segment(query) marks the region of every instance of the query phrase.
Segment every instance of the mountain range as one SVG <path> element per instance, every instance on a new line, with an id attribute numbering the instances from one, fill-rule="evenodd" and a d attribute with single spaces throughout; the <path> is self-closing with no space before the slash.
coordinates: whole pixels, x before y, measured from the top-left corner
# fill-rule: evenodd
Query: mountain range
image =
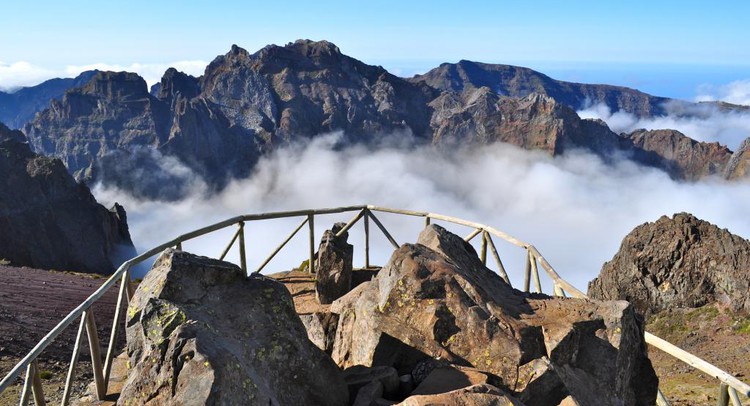
<path id="1" fill-rule="evenodd" d="M 750 143 L 746 141 L 736 153 L 717 143 L 700 143 L 675 130 L 639 131 L 628 134 L 615 134 L 603 121 L 581 119 L 574 111 L 589 104 L 606 104 L 613 112 L 622 111 L 641 117 L 663 116 L 667 103 L 692 104 L 649 95 L 624 87 L 563 82 L 526 68 L 464 61 L 442 65 L 422 75 L 406 79 L 342 54 L 338 47 L 326 41 L 299 40 L 284 46 L 269 45 L 252 54 L 235 45 L 208 65 L 203 75 L 197 78 L 170 68 L 150 91 L 144 79 L 131 72 L 87 72 L 64 83 L 70 86 L 61 97 L 50 97 L 45 109 L 39 102 L 7 107 L 0 97 L 0 111 L 38 111 L 22 128 L 35 152 L 60 158 L 77 179 L 88 182 L 100 181 L 124 188 L 138 195 L 164 199 L 180 199 L 187 181 L 184 171 L 172 170 L 177 164 L 186 166 L 217 190 L 233 178 L 247 177 L 260 157 L 281 146 L 334 131 L 342 131 L 344 142 L 373 143 L 395 134 L 418 144 L 432 144 L 440 148 L 506 142 L 528 150 L 542 150 L 555 157 L 571 149 L 585 149 L 609 161 L 619 156 L 665 170 L 675 180 L 695 180 L 709 175 L 733 179 L 745 176 Z M 37 89 L 62 82 L 46 83 L 36 87 L 36 101 L 54 92 Z M 31 88 L 11 93 L 34 94 Z"/>

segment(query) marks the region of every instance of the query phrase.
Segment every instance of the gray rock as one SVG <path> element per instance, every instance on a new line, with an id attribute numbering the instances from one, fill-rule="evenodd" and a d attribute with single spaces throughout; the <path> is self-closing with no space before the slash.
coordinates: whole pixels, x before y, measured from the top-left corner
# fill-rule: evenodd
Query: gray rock
<path id="1" fill-rule="evenodd" d="M 599 276 L 589 284 L 589 296 L 600 299 L 630 301 L 640 313 L 646 316 L 674 307 L 699 307 L 712 302 L 720 302 L 735 311 L 750 312 L 750 298 L 747 294 L 750 288 L 750 241 L 738 236 L 687 213 L 677 213 L 671 219 L 665 216 L 652 223 L 646 223 L 637 227 L 624 238 L 620 248 L 611 261 L 605 263 Z"/>
<path id="2" fill-rule="evenodd" d="M 486 384 L 481 384 L 464 388 L 449 392 L 438 394 L 410 396 L 398 405 L 405 406 L 453 405 L 470 406 L 524 406 L 524 404 L 506 392 L 496 387 Z"/>
<path id="3" fill-rule="evenodd" d="M 325 230 L 319 248 L 315 265 L 317 276 L 315 285 L 316 297 L 320 304 L 329 304 L 348 293 L 352 287 L 352 274 L 353 246 L 347 243 L 348 232 L 337 237 L 336 235 L 346 224 L 337 222 L 331 230 Z"/>
<path id="4" fill-rule="evenodd" d="M 362 387 L 374 381 L 380 382 L 382 386 L 382 396 L 388 398 L 392 398 L 397 395 L 400 383 L 397 372 L 394 367 L 384 366 L 368 367 L 360 365 L 356 365 L 345 369 L 343 373 L 345 380 L 349 388 L 350 397 L 355 397 Z"/>
<path id="5" fill-rule="evenodd" d="M 304 327 L 295 313 L 290 295 L 280 283 L 260 275 L 248 277 L 236 265 L 169 249 L 161 255 L 138 288 L 128 309 L 127 326 L 127 349 L 132 369 L 117 404 L 178 404 L 182 405 L 225 404 L 249 404 L 278 405 L 299 404 L 348 405 L 348 390 L 340 371 L 327 356 L 307 339 Z"/>

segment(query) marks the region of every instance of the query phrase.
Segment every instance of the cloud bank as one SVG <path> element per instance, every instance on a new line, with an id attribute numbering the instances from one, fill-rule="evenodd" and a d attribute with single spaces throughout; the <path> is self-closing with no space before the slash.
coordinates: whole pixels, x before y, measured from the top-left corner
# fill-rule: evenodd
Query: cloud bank
<path id="1" fill-rule="evenodd" d="M 728 84 L 720 86 L 706 85 L 702 86 L 699 90 L 699 95 L 694 99 L 698 102 L 711 101 L 722 101 L 735 104 L 750 106 L 750 79 L 745 79 L 732 82 Z"/>
<path id="2" fill-rule="evenodd" d="M 645 118 L 639 118 L 629 113 L 620 111 L 613 113 L 609 107 L 603 104 L 592 105 L 576 112 L 581 118 L 603 119 L 615 133 L 628 133 L 638 129 L 654 130 L 659 129 L 675 129 L 696 140 L 704 142 L 718 142 L 734 151 L 740 145 L 742 141 L 750 136 L 750 111 L 728 111 L 722 110 L 713 105 L 695 105 L 689 106 L 679 103 L 666 105 L 668 114 L 664 116 Z"/>
<path id="3" fill-rule="evenodd" d="M 580 151 L 556 158 L 502 144 L 442 153 L 431 147 L 381 147 L 373 149 L 357 146 L 342 148 L 337 145 L 338 135 L 334 134 L 284 148 L 261 160 L 254 174 L 247 179 L 235 181 L 220 194 L 207 196 L 196 193 L 177 203 L 142 201 L 113 188 L 95 187 L 95 196 L 104 203 L 119 201 L 128 209 L 131 232 L 139 250 L 155 246 L 187 231 L 240 214 L 364 204 L 371 204 L 446 214 L 487 224 L 535 245 L 562 276 L 583 290 L 605 262 L 615 254 L 623 237 L 639 224 L 684 210 L 745 237 L 750 236 L 750 206 L 736 203 L 750 200 L 750 184 L 711 180 L 694 183 L 677 183 L 660 171 L 641 167 L 625 160 L 608 166 L 595 156 Z M 246 225 L 250 268 L 254 269 L 295 227 L 301 219 L 250 223 Z M 263 272 L 278 272 L 298 265 L 306 256 L 306 233 L 301 233 Z M 421 218 L 403 219 L 380 213 L 380 217 L 399 243 L 414 242 L 422 226 Z M 523 283 L 524 250 L 495 239 L 515 287 Z M 184 249 L 202 254 L 217 256 L 229 240 L 234 229 L 187 243 Z M 373 263 L 384 264 L 392 250 L 373 224 Z M 362 264 L 362 227 L 352 229 L 350 240 L 355 246 L 355 265 Z M 348 221 L 352 214 L 316 219 L 316 238 L 335 221 Z M 448 228 L 463 236 L 471 230 L 457 226 Z M 228 258 L 236 260 L 236 251 Z"/>

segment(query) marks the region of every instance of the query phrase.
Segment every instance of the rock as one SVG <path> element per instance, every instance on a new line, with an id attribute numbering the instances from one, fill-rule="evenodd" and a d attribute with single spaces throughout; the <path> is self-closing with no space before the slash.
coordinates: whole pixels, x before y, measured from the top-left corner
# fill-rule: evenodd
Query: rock
<path id="1" fill-rule="evenodd" d="M 369 406 L 375 402 L 375 400 L 381 398 L 383 394 L 383 384 L 379 380 L 375 380 L 370 382 L 364 386 L 360 388 L 352 405 L 355 406 Z"/>
<path id="2" fill-rule="evenodd" d="M 132 369 L 117 404 L 313 404 L 346 405 L 349 397 L 346 384 L 340 371 L 327 356 L 307 339 L 304 327 L 295 313 L 290 295 L 281 284 L 261 275 L 248 276 L 236 265 L 169 249 L 162 254 L 139 286 L 128 309 L 127 326 L 127 349 Z"/>
<path id="3" fill-rule="evenodd" d="M 496 274 L 482 265 L 471 245 L 435 224 L 422 231 L 417 244 L 403 244 L 373 281 L 365 283 L 331 305 L 331 311 L 340 314 L 332 356 L 335 362 L 344 368 L 354 365 L 377 366 L 393 366 L 401 373 L 408 373 L 427 358 L 439 358 L 457 365 L 472 367 L 496 378 L 501 388 L 516 396 L 523 396 L 529 383 L 524 366 L 534 361 L 547 359 L 554 378 L 562 383 L 563 391 L 538 394 L 550 404 L 556 405 L 568 394 L 580 399 L 579 393 L 596 388 L 600 405 L 633 405 L 654 403 L 658 382 L 647 356 L 642 323 L 627 302 L 602 302 L 553 298 L 541 295 L 530 295 L 513 289 Z"/>
<path id="4" fill-rule="evenodd" d="M 687 213 L 677 213 L 671 219 L 665 216 L 652 223 L 646 223 L 637 227 L 624 238 L 619 250 L 610 262 L 605 263 L 599 276 L 589 284 L 588 295 L 594 298 L 612 300 L 617 299 L 630 301 L 640 313 L 646 316 L 674 307 L 699 307 L 712 302 L 720 302 L 735 311 L 750 312 L 750 298 L 746 295 L 750 288 L 750 241 L 740 237 Z"/>
<path id="5" fill-rule="evenodd" d="M 411 374 L 406 374 L 399 376 L 399 395 L 404 398 L 408 396 L 413 391 L 414 387 L 414 382 L 413 378 Z"/>
<path id="6" fill-rule="evenodd" d="M 336 237 L 336 234 L 347 224 L 343 223 L 336 223 L 332 229 L 324 232 L 320 245 L 315 263 L 315 271 L 317 275 L 315 286 L 316 298 L 320 304 L 329 304 L 349 292 L 352 286 L 352 274 L 353 246 L 347 243 L 348 232 Z"/>
<path id="7" fill-rule="evenodd" d="M 733 153 L 726 147 L 716 142 L 708 143 L 696 141 L 675 130 L 645 130 L 641 129 L 626 135 L 624 141 L 633 154 L 633 159 L 643 164 L 663 169 L 674 179 L 694 181 L 712 175 L 722 175 Z"/>
<path id="8" fill-rule="evenodd" d="M 558 406 L 580 406 L 580 403 L 575 400 L 576 399 L 571 396 L 567 396 L 566 398 L 562 400 Z"/>
<path id="9" fill-rule="evenodd" d="M 419 395 L 411 396 L 397 405 L 404 406 L 452 405 L 471 406 L 502 406 L 506 405 L 519 406 L 525 406 L 519 401 L 500 389 L 490 385 L 482 384 L 445 393 L 433 395 Z"/>
<path id="10" fill-rule="evenodd" d="M 335 337 L 335 331 L 338 321 L 338 315 L 330 312 L 316 312 L 309 314 L 298 314 L 307 331 L 308 337 L 317 347 L 329 354 L 332 352 L 333 345 Z"/>
<path id="11" fill-rule="evenodd" d="M 382 396 L 389 398 L 396 396 L 398 392 L 400 383 L 398 374 L 394 368 L 387 366 L 368 367 L 360 365 L 355 365 L 344 370 L 343 375 L 349 389 L 350 397 L 355 397 L 361 388 L 373 381 L 379 381 L 382 385 Z"/>
<path id="12" fill-rule="evenodd" d="M 750 138 L 748 138 L 743 141 L 738 150 L 733 153 L 725 169 L 724 177 L 730 180 L 734 180 L 747 178 L 750 174 Z"/>
<path id="13" fill-rule="evenodd" d="M 484 384 L 488 384 L 488 376 L 478 370 L 471 368 L 452 366 L 435 368 L 419 385 L 412 393 L 412 395 L 426 395 L 443 393 L 475 385 Z"/>
<path id="14" fill-rule="evenodd" d="M 86 186 L 76 183 L 59 160 L 38 155 L 32 152 L 21 131 L 12 131 L 0 123 L 0 218 L 0 258 L 15 266 L 106 274 L 112 273 L 123 261 L 136 255 L 128 230 L 125 208 L 117 204 L 110 210 L 98 204 Z"/>

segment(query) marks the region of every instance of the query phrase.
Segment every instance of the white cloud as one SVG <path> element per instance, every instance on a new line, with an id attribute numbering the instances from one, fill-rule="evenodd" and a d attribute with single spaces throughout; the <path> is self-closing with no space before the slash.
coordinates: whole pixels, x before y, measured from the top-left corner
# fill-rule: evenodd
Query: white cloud
<path id="1" fill-rule="evenodd" d="M 723 111 L 711 105 L 686 106 L 677 103 L 667 106 L 668 115 L 645 118 L 639 118 L 631 114 L 621 111 L 612 113 L 609 107 L 603 104 L 599 104 L 587 107 L 577 112 L 581 118 L 595 118 L 604 120 L 615 133 L 630 132 L 643 128 L 650 130 L 661 129 L 675 129 L 696 140 L 706 142 L 717 142 L 734 150 L 738 147 L 745 138 L 750 137 L 750 112 L 734 111 Z"/>
<path id="2" fill-rule="evenodd" d="M 718 100 L 734 104 L 750 106 L 750 79 L 745 79 L 732 82 L 728 84 L 720 86 L 713 86 L 709 85 L 703 86 L 699 90 L 699 94 L 695 100 L 699 102 L 702 101 L 716 101 Z"/>
<path id="3" fill-rule="evenodd" d="M 7 91 L 11 91 L 20 87 L 34 85 L 39 83 L 54 76 L 54 72 L 45 68 L 33 65 L 29 62 L 21 61 L 11 63 L 7 63 L 0 61 L 0 90 Z"/>
<path id="4" fill-rule="evenodd" d="M 446 214 L 485 223 L 535 245 L 563 277 L 585 291 L 587 282 L 597 275 L 603 263 L 615 254 L 623 237 L 639 224 L 681 211 L 687 211 L 745 237 L 750 236 L 750 206 L 736 203 L 750 200 L 750 184 L 721 182 L 717 180 L 689 183 L 674 182 L 661 171 L 643 168 L 626 161 L 607 166 L 595 155 L 575 153 L 556 158 L 502 144 L 473 149 L 467 148 L 444 154 L 430 147 L 403 149 L 383 147 L 371 150 L 363 147 L 334 148 L 335 136 L 327 136 L 305 144 L 281 149 L 261 161 L 251 178 L 236 181 L 218 195 L 207 197 L 194 196 L 176 203 L 138 201 L 116 190 L 98 187 L 95 192 L 100 201 L 111 203 L 116 199 L 127 207 L 133 239 L 141 250 L 154 246 L 192 229 L 241 214 L 308 208 L 333 207 L 365 203 Z M 300 219 L 251 223 L 246 225 L 251 270 L 296 226 Z M 304 229 L 268 268 L 269 273 L 284 270 L 300 263 L 307 256 Z M 422 224 L 419 218 L 400 219 L 381 213 L 380 218 L 390 229 L 399 243 L 414 242 Z M 515 286 L 522 284 L 524 251 L 495 239 Z M 186 243 L 184 249 L 217 257 L 231 236 L 231 229 L 222 234 Z M 383 265 L 391 252 L 387 242 L 372 224 L 374 261 Z M 355 246 L 355 262 L 362 263 L 362 228 L 352 230 L 350 240 Z M 317 237 L 335 221 L 347 221 L 353 214 L 317 219 Z M 462 236 L 472 230 L 452 227 Z"/>

